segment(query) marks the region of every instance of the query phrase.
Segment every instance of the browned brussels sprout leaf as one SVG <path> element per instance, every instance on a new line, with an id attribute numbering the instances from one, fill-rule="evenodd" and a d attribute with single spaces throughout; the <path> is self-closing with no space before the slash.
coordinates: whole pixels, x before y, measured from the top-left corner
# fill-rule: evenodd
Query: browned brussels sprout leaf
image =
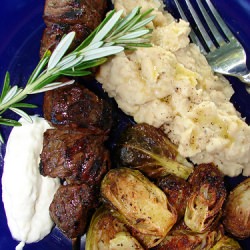
<path id="1" fill-rule="evenodd" d="M 192 174 L 189 179 L 192 189 L 192 193 L 188 200 L 184 218 L 186 224 L 192 231 L 201 233 L 210 228 L 217 221 L 219 212 L 220 212 L 223 204 L 226 197 L 226 190 L 224 184 L 223 174 L 219 171 L 217 167 L 212 164 L 202 164 L 197 166 Z"/>
<path id="2" fill-rule="evenodd" d="M 117 168 L 109 171 L 104 178 L 101 185 L 101 194 L 105 203 L 111 205 L 115 212 L 114 214 L 130 228 L 132 234 L 139 238 L 138 240 L 143 243 L 143 245 L 149 248 L 159 244 L 161 240 L 165 237 L 175 223 L 177 218 L 176 211 L 170 205 L 165 194 L 155 185 L 146 178 L 140 171 L 127 168 Z"/>
<path id="3" fill-rule="evenodd" d="M 213 250 L 240 250 L 242 249 L 237 241 L 233 239 L 226 236 L 223 236 L 220 240 L 216 242 L 216 244 L 210 249 Z"/>
<path id="4" fill-rule="evenodd" d="M 124 224 L 112 215 L 110 211 L 101 206 L 94 214 L 91 220 L 91 222 L 87 233 L 85 249 L 88 250 L 123 250 L 127 249 L 136 250 L 143 250 L 143 248 L 137 240 L 133 237 L 131 235 L 127 230 Z"/>
<path id="5" fill-rule="evenodd" d="M 184 217 L 187 201 L 191 193 L 191 187 L 190 183 L 179 177 L 174 175 L 168 175 L 157 180 L 157 186 L 161 188 L 166 195 L 170 204 L 176 209 L 178 216 L 178 220 Z"/>
<path id="6" fill-rule="evenodd" d="M 248 178 L 242 182 L 238 185 L 231 191 L 227 200 L 226 203 L 223 216 L 223 223 L 226 231 L 235 236 L 241 239 L 244 239 L 250 237 L 250 178 Z"/>
<path id="7" fill-rule="evenodd" d="M 119 232 L 121 233 L 117 233 L 114 239 L 112 239 L 110 243 L 110 247 L 109 250 L 142 250 L 144 249 L 136 239 L 128 232 Z M 102 248 L 100 248 L 100 250 L 104 249 Z"/>
<path id="8" fill-rule="evenodd" d="M 196 249 L 209 250 L 214 244 L 218 236 L 218 232 L 216 231 L 209 231 L 202 233 L 197 233 L 187 230 L 175 230 L 177 231 L 170 232 L 165 238 L 159 245 L 155 247 L 155 250 L 179 249 L 183 249 L 188 250 Z"/>
<path id="9" fill-rule="evenodd" d="M 185 179 L 193 172 L 193 166 L 184 158 L 179 155 L 176 148 L 161 130 L 147 124 L 137 124 L 130 127 L 122 134 L 117 146 L 116 156 L 119 167 L 120 166 L 128 167 L 138 169 L 148 176 L 152 178 L 156 178 L 164 176 L 169 174 L 173 174 Z"/>

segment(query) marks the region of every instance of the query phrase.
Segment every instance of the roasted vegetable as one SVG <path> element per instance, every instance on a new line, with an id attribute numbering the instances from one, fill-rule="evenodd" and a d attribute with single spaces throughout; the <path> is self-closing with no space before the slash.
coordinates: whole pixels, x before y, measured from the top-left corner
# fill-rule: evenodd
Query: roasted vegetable
<path id="1" fill-rule="evenodd" d="M 183 223 L 181 223 L 180 227 L 176 227 L 171 230 L 160 244 L 153 249 L 156 250 L 192 250 L 194 249 L 198 250 L 200 249 L 204 250 L 208 249 L 215 250 L 240 250 L 241 248 L 238 242 L 231 238 L 230 238 L 224 234 L 224 229 L 221 224 L 214 228 L 205 232 L 201 233 L 197 233 L 190 230 L 185 227 Z"/>
<path id="2" fill-rule="evenodd" d="M 114 215 L 126 224 L 133 236 L 134 236 L 148 248 L 152 247 L 160 243 L 175 223 L 177 218 L 176 212 L 172 206 L 169 203 L 165 194 L 155 185 L 146 178 L 140 171 L 127 168 L 117 168 L 109 171 L 104 178 L 101 185 L 101 194 L 105 203 L 111 206 L 114 211 Z"/>
<path id="3" fill-rule="evenodd" d="M 241 248 L 238 242 L 233 239 L 226 236 L 222 236 L 224 237 L 221 237 L 219 241 L 217 241 L 215 245 L 210 249 L 212 250 L 241 250 Z"/>
<path id="4" fill-rule="evenodd" d="M 112 213 L 103 207 L 100 207 L 94 214 L 91 220 L 89 229 L 87 233 L 85 249 L 88 250 L 116 250 L 120 249 L 143 250 L 143 248 L 137 240 L 133 237 L 131 235 L 127 230 L 124 224 L 111 214 Z"/>
<path id="5" fill-rule="evenodd" d="M 217 221 L 219 212 L 220 212 L 223 204 L 226 197 L 226 189 L 225 189 L 223 176 L 216 166 L 212 164 L 202 164 L 197 166 L 192 174 L 189 179 L 192 189 L 192 193 L 188 200 L 184 218 L 186 224 L 192 231 L 201 233 L 208 229 Z"/>
<path id="6" fill-rule="evenodd" d="M 173 175 L 168 175 L 157 180 L 157 186 L 161 188 L 166 195 L 170 204 L 173 205 L 176 210 L 178 215 L 178 219 L 180 219 L 184 216 L 187 203 L 187 201 L 191 193 L 191 187 L 189 183 L 183 179 L 177 176 Z"/>
<path id="7" fill-rule="evenodd" d="M 187 230 L 175 230 L 177 231 L 170 232 L 166 237 L 159 245 L 154 248 L 156 250 L 188 250 L 199 249 L 206 250 L 211 249 L 211 248 L 214 244 L 218 236 L 218 232 L 216 231 L 209 231 L 202 233 L 197 233 Z"/>
<path id="8" fill-rule="evenodd" d="M 248 178 L 242 182 L 231 191 L 227 200 L 224 211 L 223 218 L 223 223 L 226 231 L 227 231 L 238 238 L 242 239 L 250 237 L 250 178 Z"/>
<path id="9" fill-rule="evenodd" d="M 124 131 L 117 145 L 117 149 L 116 154 L 117 161 L 120 166 L 128 167 L 138 169 L 140 170 L 149 177 L 154 178 L 162 177 L 170 174 L 174 174 L 182 178 L 187 179 L 190 174 L 192 173 L 193 169 L 192 165 L 184 158 L 179 155 L 175 147 L 161 130 L 149 125 L 145 124 L 137 124 Z"/>

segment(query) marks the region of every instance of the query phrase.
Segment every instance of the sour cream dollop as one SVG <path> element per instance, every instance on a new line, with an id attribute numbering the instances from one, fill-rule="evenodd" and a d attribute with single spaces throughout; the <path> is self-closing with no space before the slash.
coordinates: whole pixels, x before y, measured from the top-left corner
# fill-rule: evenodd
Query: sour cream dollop
<path id="1" fill-rule="evenodd" d="M 23 118 L 19 119 L 23 126 L 18 127 L 14 127 L 9 137 L 6 149 L 6 154 L 4 160 L 4 167 L 2 179 L 2 197 L 9 227 L 13 238 L 21 242 L 15 249 L 22 249 L 25 243 L 30 243 L 39 241 L 49 234 L 53 226 L 53 222 L 49 214 L 49 207 L 54 195 L 60 184 L 59 179 L 54 179 L 42 176 L 39 171 L 40 154 L 42 150 L 43 142 L 43 134 L 50 126 L 46 120 L 37 116 L 32 117 L 33 123 L 28 123 Z"/>

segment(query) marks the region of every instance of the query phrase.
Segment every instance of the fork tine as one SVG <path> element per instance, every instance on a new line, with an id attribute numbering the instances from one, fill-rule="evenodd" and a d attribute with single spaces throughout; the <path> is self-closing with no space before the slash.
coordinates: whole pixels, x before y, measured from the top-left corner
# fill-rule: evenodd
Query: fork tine
<path id="1" fill-rule="evenodd" d="M 206 0 L 207 4 L 209 7 L 216 20 L 220 26 L 220 27 L 228 39 L 229 41 L 233 36 L 234 38 L 234 36 L 230 30 L 221 17 L 218 12 L 213 5 L 210 0 Z"/>
<path id="2" fill-rule="evenodd" d="M 185 0 L 186 3 L 189 9 L 189 10 L 193 17 L 194 21 L 195 21 L 198 28 L 200 31 L 202 37 L 203 35 L 203 37 L 205 41 L 207 46 L 210 50 L 211 51 L 215 50 L 216 48 L 213 42 L 207 32 L 200 19 L 192 5 L 189 0 Z"/>
<path id="3" fill-rule="evenodd" d="M 219 32 L 217 28 L 212 20 L 208 14 L 204 6 L 201 1 L 202 0 L 197 0 L 197 3 L 203 16 L 204 16 L 204 18 L 212 33 L 212 34 L 219 45 L 222 46 L 225 42 L 222 36 Z"/>
<path id="4" fill-rule="evenodd" d="M 204 47 L 201 43 L 199 39 L 196 35 L 192 29 L 191 30 L 191 31 L 189 35 L 193 43 L 195 43 L 200 49 L 203 54 L 206 54 L 206 51 Z M 183 10 L 178 1 L 179 0 L 174 0 L 174 2 L 180 15 L 182 19 L 188 22 L 189 22 Z"/>

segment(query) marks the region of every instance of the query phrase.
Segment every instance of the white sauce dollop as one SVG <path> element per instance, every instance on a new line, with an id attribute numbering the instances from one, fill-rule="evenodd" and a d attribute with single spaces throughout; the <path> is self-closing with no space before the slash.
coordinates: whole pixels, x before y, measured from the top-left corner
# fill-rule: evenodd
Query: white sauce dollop
<path id="1" fill-rule="evenodd" d="M 34 116 L 32 118 L 33 122 L 32 124 L 27 122 L 21 118 L 22 127 L 14 127 L 9 137 L 6 149 L 6 154 L 4 160 L 4 167 L 2 179 L 2 197 L 9 227 L 13 238 L 21 242 L 16 249 L 22 249 L 25 243 L 30 243 L 39 241 L 49 234 L 54 224 L 49 214 L 49 207 L 54 195 L 60 184 L 59 179 L 54 179 L 42 176 L 39 171 L 40 154 L 42 150 L 43 142 L 43 134 L 50 126 L 45 119 Z"/>

